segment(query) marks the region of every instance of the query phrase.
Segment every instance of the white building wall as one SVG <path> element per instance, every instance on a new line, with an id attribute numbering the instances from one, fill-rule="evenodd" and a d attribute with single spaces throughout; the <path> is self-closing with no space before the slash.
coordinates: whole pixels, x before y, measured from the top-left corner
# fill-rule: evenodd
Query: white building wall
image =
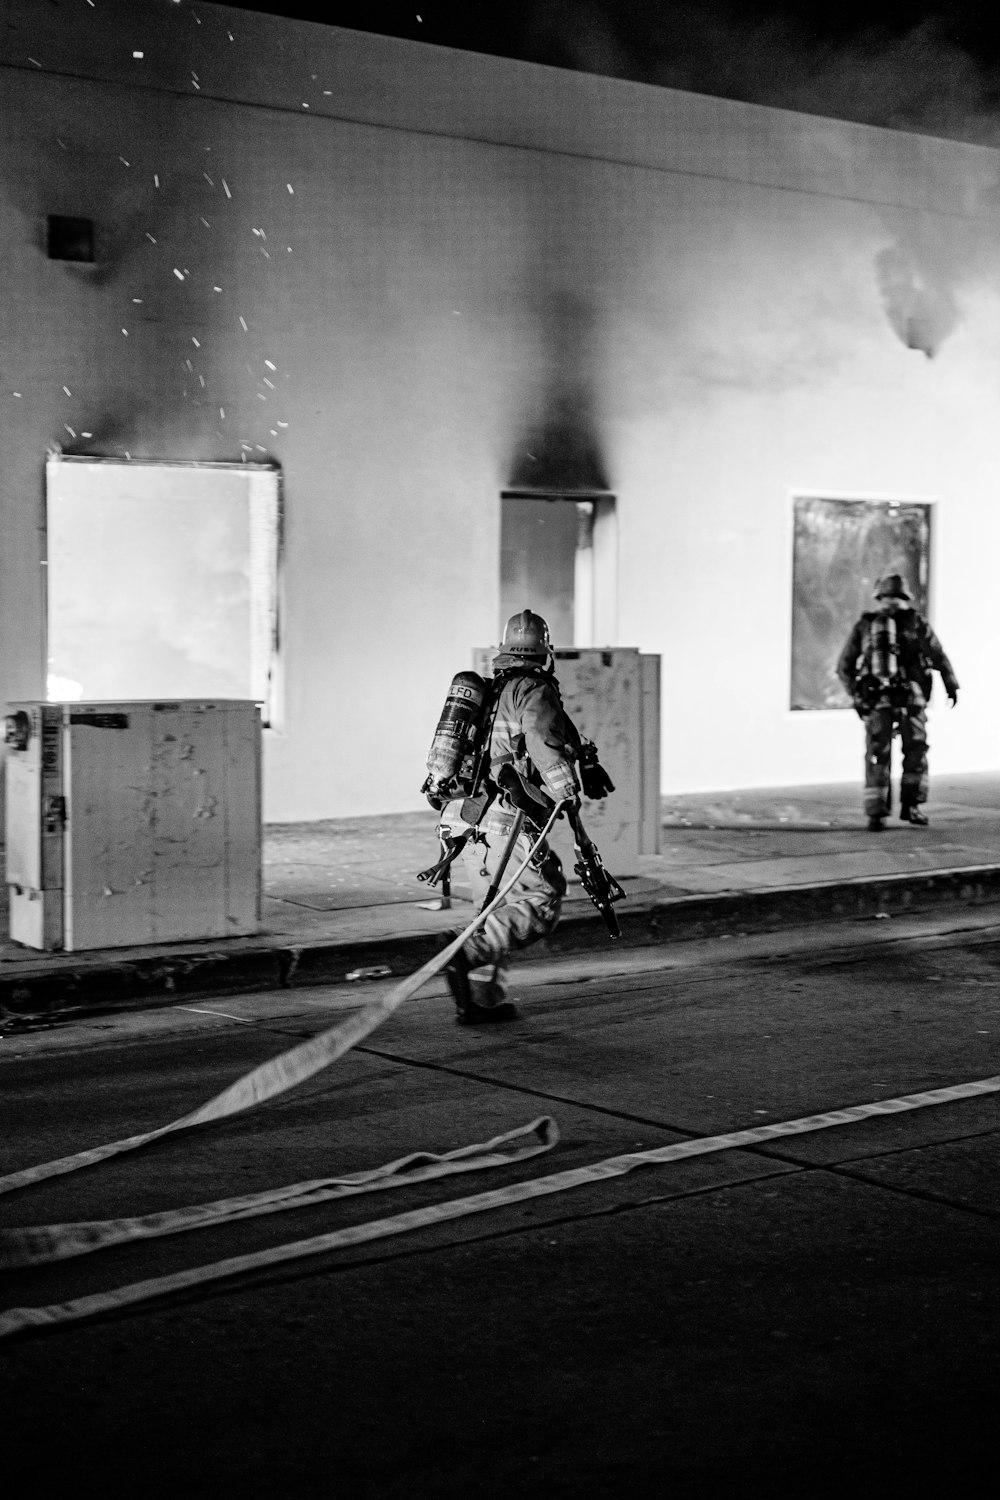
<path id="1" fill-rule="evenodd" d="M 1000 460 L 992 434 L 1000 373 L 1000 285 L 995 258 L 1000 152 L 212 7 L 115 0 L 73 11 L 7 0 L 12 23 L 0 39 L 0 254 L 4 377 L 0 392 L 0 697 L 40 695 L 43 665 L 40 528 L 47 448 L 165 459 L 274 459 L 283 466 L 286 506 L 281 722 L 265 744 L 265 814 L 273 821 L 415 808 L 427 745 L 451 673 L 496 632 L 500 495 L 530 426 L 567 382 L 584 395 L 620 518 L 619 643 L 663 656 L 665 791 L 847 779 L 860 771 L 860 725 L 850 712 L 789 713 L 792 499 L 796 493 L 935 501 L 932 617 L 964 685 L 958 712 L 931 711 L 932 771 L 993 768 L 999 728 L 989 607 L 994 591 Z M 880 289 L 877 256 L 891 247 L 930 312 L 934 358 L 904 346 Z M 44 258 L 47 213 L 90 215 L 99 227 L 99 264 L 80 268 Z"/>

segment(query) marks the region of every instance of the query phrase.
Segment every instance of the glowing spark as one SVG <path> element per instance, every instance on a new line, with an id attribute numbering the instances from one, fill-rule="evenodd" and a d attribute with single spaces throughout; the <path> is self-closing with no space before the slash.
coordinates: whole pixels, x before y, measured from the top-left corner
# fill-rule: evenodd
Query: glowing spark
<path id="1" fill-rule="evenodd" d="M 269 252 L 262 246 L 260 248 L 262 253 L 266 258 L 270 258 Z"/>
<path id="2" fill-rule="evenodd" d="M 256 394 L 258 398 L 262 400 L 262 401 L 266 401 L 266 397 L 263 393 L 257 392 Z"/>
<path id="3" fill-rule="evenodd" d="M 285 422 L 279 420 L 276 425 L 280 428 L 287 428 L 288 424 L 285 420 Z"/>
<path id="4" fill-rule="evenodd" d="M 232 195 L 225 179 L 223 178 L 221 181 L 227 197 L 231 199 Z"/>
<path id="5" fill-rule="evenodd" d="M 62 149 L 67 150 L 66 143 L 59 138 L 57 138 L 57 143 Z"/>
<path id="6" fill-rule="evenodd" d="M 332 90 L 323 90 L 324 96 L 328 96 L 332 95 Z"/>
<path id="7" fill-rule="evenodd" d="M 130 165 L 129 161 L 124 158 L 120 154 L 119 159 L 124 165 L 128 166 Z"/>
<path id="8" fill-rule="evenodd" d="M 219 410 L 221 419 L 225 420 L 225 412 L 224 408 L 220 407 Z"/>
<path id="9" fill-rule="evenodd" d="M 200 85 L 196 79 L 192 79 L 193 86 L 196 89 L 200 90 Z"/>
<path id="10" fill-rule="evenodd" d="M 72 394 L 69 388 L 64 385 L 63 390 L 67 396 L 71 396 Z"/>
<path id="11" fill-rule="evenodd" d="M 266 367 L 273 371 L 277 370 L 276 369 L 276 365 L 267 358 L 264 362 Z"/>
<path id="12" fill-rule="evenodd" d="M 199 375 L 199 380 L 202 387 L 204 388 L 206 384 L 204 377 L 201 375 Z"/>
<path id="13" fill-rule="evenodd" d="M 128 337 L 128 331 L 127 329 L 123 327 L 121 331 L 125 337 Z"/>
<path id="14" fill-rule="evenodd" d="M 77 435 L 75 431 L 68 424 L 64 424 L 65 429 L 74 439 Z"/>
<path id="15" fill-rule="evenodd" d="M 133 59 L 144 59 L 144 52 L 140 50 L 141 51 L 133 51 L 132 55 Z"/>
<path id="16" fill-rule="evenodd" d="M 93 437 L 93 433 L 85 431 L 80 433 L 81 437 L 88 439 Z"/>
<path id="17" fill-rule="evenodd" d="M 274 436 L 278 435 L 276 430 L 275 429 L 271 429 L 270 431 L 270 435 Z"/>
<path id="18" fill-rule="evenodd" d="M 213 290 L 218 293 L 221 293 L 222 289 L 220 286 L 215 286 L 214 285 Z"/>
<path id="19" fill-rule="evenodd" d="M 131 301 L 135 304 L 143 304 L 143 298 L 133 297 Z"/>
<path id="20" fill-rule="evenodd" d="M 157 243 L 156 239 L 147 231 L 146 236 L 153 244 Z"/>
<path id="21" fill-rule="evenodd" d="M 256 446 L 258 450 L 263 453 L 266 453 L 266 449 L 263 445 L 257 444 Z"/>
<path id="22" fill-rule="evenodd" d="M 41 67 L 41 63 L 32 57 L 29 57 L 27 60 L 37 67 Z"/>
<path id="23" fill-rule="evenodd" d="M 192 335 L 192 342 L 195 346 L 200 348 L 200 344 L 198 339 Z"/>
<path id="24" fill-rule="evenodd" d="M 184 361 L 184 363 L 189 372 L 193 373 L 193 367 L 191 362 L 189 358 Z"/>
<path id="25" fill-rule="evenodd" d="M 182 271 L 177 268 L 173 268 L 173 272 L 178 279 L 182 281 L 184 280 L 184 275 Z"/>
<path id="26" fill-rule="evenodd" d="M 201 222 L 207 227 L 211 227 L 210 222 L 201 215 Z"/>
<path id="27" fill-rule="evenodd" d="M 154 185 L 157 189 L 160 186 L 158 174 L 154 174 L 153 178 L 154 182 Z"/>
<path id="28" fill-rule="evenodd" d="M 309 104 L 307 102 L 303 102 L 302 108 L 307 109 L 309 108 Z"/>
<path id="29" fill-rule="evenodd" d="M 18 391 L 13 391 L 13 396 L 20 399 L 22 397 L 22 393 Z"/>
<path id="30" fill-rule="evenodd" d="M 227 32 L 230 41 L 232 42 L 235 40 L 232 33 L 231 32 Z"/>
<path id="31" fill-rule="evenodd" d="M 127 460 L 131 461 L 131 454 L 129 450 L 124 450 L 124 455 Z"/>
<path id="32" fill-rule="evenodd" d="M 210 185 L 214 186 L 214 182 L 207 172 L 203 172 L 203 176 Z"/>
<path id="33" fill-rule="evenodd" d="M 274 384 L 266 377 L 262 377 L 264 383 L 272 390 L 276 389 L 275 388 Z"/>
<path id="34" fill-rule="evenodd" d="M 294 190 L 293 186 L 289 183 L 290 184 L 286 184 L 289 194 L 294 195 Z"/>
<path id="35" fill-rule="evenodd" d="M 248 326 L 245 320 L 242 315 L 239 315 L 239 320 L 244 331 L 248 331 Z"/>

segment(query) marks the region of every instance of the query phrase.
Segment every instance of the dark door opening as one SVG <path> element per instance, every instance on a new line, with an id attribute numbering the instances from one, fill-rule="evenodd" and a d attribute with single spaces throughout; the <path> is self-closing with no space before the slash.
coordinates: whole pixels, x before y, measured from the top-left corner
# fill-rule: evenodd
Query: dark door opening
<path id="1" fill-rule="evenodd" d="M 500 632 L 509 616 L 527 607 L 546 617 L 555 648 L 615 645 L 616 615 L 617 538 L 614 496 L 572 493 L 530 494 L 504 491 L 501 501 L 500 587 Z"/>

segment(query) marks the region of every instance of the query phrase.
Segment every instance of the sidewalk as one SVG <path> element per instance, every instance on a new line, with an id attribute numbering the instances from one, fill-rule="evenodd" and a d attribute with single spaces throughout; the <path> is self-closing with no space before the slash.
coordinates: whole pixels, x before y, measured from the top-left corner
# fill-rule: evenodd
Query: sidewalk
<path id="1" fill-rule="evenodd" d="M 661 854 L 642 858 L 640 875 L 622 880 L 628 899 L 617 907 L 625 944 L 650 944 L 840 919 L 865 918 L 1000 901 L 1000 773 L 933 778 L 929 828 L 918 829 L 891 819 L 882 835 L 866 831 L 857 784 L 665 797 Z M 457 882 L 451 910 L 428 909 L 438 895 L 417 882 L 414 874 L 436 860 L 435 815 L 430 811 L 293 825 L 270 825 L 265 829 L 263 921 L 259 935 L 75 954 L 42 954 L 7 939 L 6 886 L 0 931 L 0 1016 L 102 1009 L 138 1001 L 165 1003 L 173 998 L 411 973 L 442 947 L 447 931 L 466 925 L 474 913 L 466 890 Z M 564 952 L 608 945 L 606 929 L 578 884 L 573 883 L 557 931 L 539 951 Z"/>

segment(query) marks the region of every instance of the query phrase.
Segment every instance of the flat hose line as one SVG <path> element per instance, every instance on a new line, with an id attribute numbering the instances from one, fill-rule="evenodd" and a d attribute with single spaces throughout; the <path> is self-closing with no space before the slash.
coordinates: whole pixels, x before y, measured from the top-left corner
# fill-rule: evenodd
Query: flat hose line
<path id="1" fill-rule="evenodd" d="M 1000 1092 L 1000 1075 L 989 1078 L 688 1141 L 646 1151 L 635 1152 L 463 1198 L 455 1199 L 176 1273 L 45 1306 L 12 1308 L 0 1316 L 0 1338 L 41 1330 L 146 1303 L 196 1287 L 369 1242 L 384 1239 L 624 1175 L 639 1167 L 664 1165 L 681 1160 L 855 1123 L 877 1116 L 900 1113 Z"/>

